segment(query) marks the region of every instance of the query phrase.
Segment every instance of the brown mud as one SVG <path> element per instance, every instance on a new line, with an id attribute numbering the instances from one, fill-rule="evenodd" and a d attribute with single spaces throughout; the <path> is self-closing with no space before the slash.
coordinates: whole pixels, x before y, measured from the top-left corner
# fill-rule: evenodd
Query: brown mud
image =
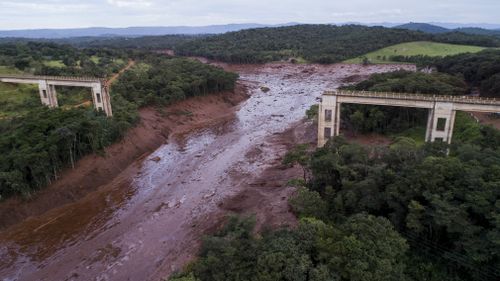
<path id="1" fill-rule="evenodd" d="M 41 214 L 55 207 L 76 201 L 105 184 L 111 181 L 131 164 L 145 156 L 167 142 L 168 139 L 185 134 L 196 129 L 208 126 L 212 123 L 232 118 L 234 112 L 233 108 L 248 97 L 246 87 L 240 83 L 234 93 L 230 92 L 214 95 L 197 97 L 177 103 L 168 107 L 159 109 L 152 107 L 140 109 L 139 113 L 141 120 L 137 126 L 128 131 L 123 140 L 105 149 L 102 155 L 96 154 L 88 155 L 77 162 L 74 169 L 69 168 L 62 172 L 60 177 L 54 184 L 40 191 L 31 199 L 15 198 L 0 203 L 0 230 L 5 228 L 28 217 Z"/>
<path id="2" fill-rule="evenodd" d="M 481 123 L 481 124 L 490 125 L 494 127 L 495 128 L 500 130 L 500 115 L 497 115 L 489 113 L 473 112 L 475 113 L 471 113 L 477 121 Z"/>
<path id="3" fill-rule="evenodd" d="M 255 214 L 259 228 L 269 225 L 275 227 L 296 224 L 295 219 L 288 209 L 287 200 L 293 190 L 285 185 L 288 180 L 300 176 L 302 172 L 296 168 L 284 168 L 280 162 L 287 149 L 299 142 L 314 142 L 315 131 L 303 121 L 304 113 L 326 89 L 334 89 L 345 83 L 352 83 L 371 74 L 413 67 L 406 65 L 296 65 L 280 63 L 263 65 L 219 65 L 240 74 L 240 82 L 249 89 L 250 97 L 233 110 L 229 103 L 219 100 L 225 107 L 211 106 L 214 110 L 207 112 L 205 107 L 211 107 L 209 101 L 193 103 L 187 108 L 176 106 L 179 116 L 163 115 L 150 109 L 140 113 L 145 119 L 124 141 L 111 147 L 106 159 L 93 155 L 79 162 L 76 170 L 67 172 L 69 180 L 65 185 L 62 179 L 41 193 L 40 198 L 25 204 L 39 204 L 46 207 L 34 211 L 30 214 L 39 214 L 3 230 L 0 234 L 0 276 L 7 280 L 159 280 L 184 266 L 196 254 L 201 236 L 217 229 L 228 213 Z M 68 204 L 43 213 L 55 204 L 57 197 L 66 198 Z M 100 162 L 109 164 L 105 170 L 93 169 Z M 261 86 L 269 87 L 270 91 L 263 93 Z M 81 194 L 76 187 L 82 186 Z M 202 97 L 209 100 L 217 97 Z M 23 204 L 17 203 L 20 211 Z"/>

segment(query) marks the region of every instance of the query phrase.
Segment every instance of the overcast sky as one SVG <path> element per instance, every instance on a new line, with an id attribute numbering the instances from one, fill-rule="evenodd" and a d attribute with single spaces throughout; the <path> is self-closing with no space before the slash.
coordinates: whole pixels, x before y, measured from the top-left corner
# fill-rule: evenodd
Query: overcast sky
<path id="1" fill-rule="evenodd" d="M 313 23 L 336 23 L 353 21 L 366 23 L 379 22 L 444 22 L 467 23 L 500 23 L 500 0 L 332 0 L 0 0 L 0 30 L 31 28 L 59 28 L 100 26 L 113 27 L 142 26 L 205 25 L 235 23 L 256 23 L 273 24 L 290 22 Z"/>

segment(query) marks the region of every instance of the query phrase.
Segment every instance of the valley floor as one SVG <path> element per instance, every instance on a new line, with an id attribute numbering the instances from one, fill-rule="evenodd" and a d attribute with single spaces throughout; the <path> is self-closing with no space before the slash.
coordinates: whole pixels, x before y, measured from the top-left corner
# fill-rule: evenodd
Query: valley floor
<path id="1" fill-rule="evenodd" d="M 94 155 L 80 161 L 76 170 L 67 171 L 60 180 L 27 203 L 13 200 L 0 205 L 1 222 L 4 228 L 0 233 L 0 275 L 7 280 L 159 280 L 182 267 L 195 256 L 201 237 L 219 227 L 229 212 L 256 214 L 257 224 L 276 227 L 295 224 L 295 217 L 288 211 L 287 199 L 294 190 L 285 186 L 288 179 L 301 176 L 301 171 L 294 168 L 284 169 L 280 163 L 285 152 L 296 143 L 315 141 L 315 128 L 303 120 L 306 111 L 326 89 L 333 89 L 345 83 L 358 81 L 373 73 L 393 71 L 400 68 L 413 69 L 410 65 L 311 65 L 270 64 L 266 65 L 221 65 L 240 74 L 240 84 L 248 90 L 251 97 L 237 105 L 245 96 L 240 94 L 196 98 L 159 111 L 149 109 L 141 110 L 142 124 L 130 132 L 125 140 L 109 148 L 105 157 Z M 266 94 L 259 89 L 264 86 L 271 89 Z M 23 215 L 16 216 L 13 209 L 20 210 Z M 28 215 L 34 216 L 23 220 Z"/>

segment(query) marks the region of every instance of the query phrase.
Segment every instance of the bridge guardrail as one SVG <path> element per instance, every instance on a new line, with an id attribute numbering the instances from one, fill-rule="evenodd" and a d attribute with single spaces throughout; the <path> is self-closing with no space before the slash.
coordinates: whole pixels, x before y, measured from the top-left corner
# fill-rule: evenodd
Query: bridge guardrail
<path id="1" fill-rule="evenodd" d="M 104 78 L 88 77 L 64 76 L 48 76 L 26 75 L 21 75 L 1 74 L 0 78 L 5 78 L 22 79 L 26 79 L 47 80 L 51 80 L 68 81 L 72 81 L 91 82 L 104 82 L 108 80 Z"/>
<path id="2" fill-rule="evenodd" d="M 382 92 L 362 91 L 326 91 L 325 94 L 328 95 L 346 96 L 359 97 L 378 98 L 399 99 L 406 100 L 429 101 L 451 102 L 462 103 L 490 105 L 500 105 L 500 100 L 494 98 L 490 98 L 467 96 L 434 95 L 415 94 L 403 93 Z"/>

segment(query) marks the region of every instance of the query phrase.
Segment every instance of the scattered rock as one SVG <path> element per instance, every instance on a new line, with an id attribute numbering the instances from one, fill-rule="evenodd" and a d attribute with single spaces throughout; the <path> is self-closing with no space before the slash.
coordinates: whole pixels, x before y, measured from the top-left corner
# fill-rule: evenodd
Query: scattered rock
<path id="1" fill-rule="evenodd" d="M 157 162 L 161 161 L 161 157 L 157 156 L 153 158 L 152 157 L 151 161 Z"/>
<path id="2" fill-rule="evenodd" d="M 263 87 L 260 87 L 261 91 L 265 93 L 269 92 L 270 90 L 271 89 L 265 86 L 261 86 Z"/>

